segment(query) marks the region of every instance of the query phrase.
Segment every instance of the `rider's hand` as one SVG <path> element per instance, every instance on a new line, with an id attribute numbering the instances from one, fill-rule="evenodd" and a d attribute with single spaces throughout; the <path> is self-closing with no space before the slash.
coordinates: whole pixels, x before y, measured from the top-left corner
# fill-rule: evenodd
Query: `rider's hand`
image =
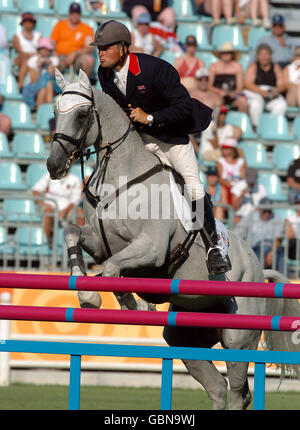
<path id="1" fill-rule="evenodd" d="M 130 118 L 134 121 L 143 124 L 147 125 L 148 123 L 147 116 L 149 115 L 142 110 L 143 109 L 137 108 L 133 108 L 131 109 Z"/>

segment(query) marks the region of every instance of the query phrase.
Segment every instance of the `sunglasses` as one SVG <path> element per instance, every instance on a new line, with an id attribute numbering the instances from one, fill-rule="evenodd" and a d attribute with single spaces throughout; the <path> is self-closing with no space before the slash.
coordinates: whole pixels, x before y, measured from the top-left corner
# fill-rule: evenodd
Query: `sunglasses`
<path id="1" fill-rule="evenodd" d="M 276 23 L 272 25 L 274 26 L 272 27 L 281 27 L 282 29 L 283 25 L 284 24 Z"/>
<path id="2" fill-rule="evenodd" d="M 207 77 L 200 77 L 202 78 L 197 78 L 198 81 L 203 81 L 203 80 L 208 82 L 209 78 Z"/>

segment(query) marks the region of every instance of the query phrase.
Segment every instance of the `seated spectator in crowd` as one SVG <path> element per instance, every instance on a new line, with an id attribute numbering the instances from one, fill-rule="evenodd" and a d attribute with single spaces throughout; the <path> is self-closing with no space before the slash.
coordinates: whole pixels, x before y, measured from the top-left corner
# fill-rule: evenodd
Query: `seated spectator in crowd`
<path id="1" fill-rule="evenodd" d="M 213 119 L 207 129 L 201 134 L 201 138 L 200 149 L 201 157 L 206 161 L 212 161 L 217 162 L 221 156 L 221 151 L 220 146 L 223 141 L 228 138 L 233 138 L 238 141 L 242 135 L 242 129 L 234 125 L 225 123 L 227 113 L 229 111 L 227 107 L 222 105 L 220 108 L 216 107 L 213 113 Z"/>
<path id="2" fill-rule="evenodd" d="M 170 7 L 167 0 L 121 0 L 121 3 L 123 3 L 123 9 L 126 13 L 132 20 L 133 24 L 136 25 L 138 16 L 142 13 L 150 13 L 153 21 L 158 21 L 170 30 L 175 32 L 176 22 L 176 14 L 174 8 Z"/>
<path id="3" fill-rule="evenodd" d="M 288 216 L 285 220 L 284 225 L 285 232 L 288 239 L 288 257 L 293 260 L 300 260 L 300 201 L 300 194 L 295 198 L 294 204 L 297 205 L 296 211 Z"/>
<path id="4" fill-rule="evenodd" d="M 79 226 L 84 224 L 84 215 L 81 207 L 77 207 L 82 200 L 82 184 L 80 180 L 76 175 L 69 173 L 63 178 L 59 180 L 50 180 L 50 173 L 46 173 L 34 186 L 32 190 L 34 196 L 41 197 L 44 192 L 45 196 L 45 199 L 37 200 L 37 202 L 42 208 L 44 215 L 43 225 L 49 246 L 51 243 L 51 239 L 53 220 L 57 206 L 58 215 L 60 220 L 64 220 L 68 222 L 74 222 L 74 217 L 73 208 L 76 208 L 76 222 Z"/>
<path id="5" fill-rule="evenodd" d="M 251 64 L 247 69 L 245 75 L 245 93 L 248 101 L 249 109 L 249 113 L 253 126 L 257 127 L 261 115 L 265 109 L 273 114 L 285 114 L 287 107 L 287 103 L 281 93 L 285 91 L 283 72 L 280 66 L 272 62 L 272 51 L 269 45 L 264 44 L 257 47 L 256 62 Z"/>
<path id="6" fill-rule="evenodd" d="M 152 33 L 149 32 L 151 20 L 151 17 L 149 13 L 143 13 L 138 16 L 136 26 L 131 33 L 132 37 L 132 44 L 130 47 L 130 52 L 139 52 L 149 54 L 157 57 L 163 52 L 164 48 L 155 38 Z"/>
<path id="7" fill-rule="evenodd" d="M 0 22 L 0 54 L 4 54 L 8 56 L 9 56 L 9 47 L 7 33 L 6 27 L 2 24 Z"/>
<path id="8" fill-rule="evenodd" d="M 53 101 L 54 93 L 54 81 L 55 67 L 57 67 L 59 63 L 59 57 L 51 55 L 54 48 L 50 39 L 46 38 L 41 38 L 38 45 L 38 53 L 27 60 L 27 70 L 29 73 L 30 79 L 30 83 L 23 88 L 23 97 L 25 102 L 33 109 L 45 103 L 50 103 Z"/>
<path id="9" fill-rule="evenodd" d="M 204 67 L 198 69 L 195 73 L 196 85 L 194 90 L 190 92 L 191 97 L 196 99 L 209 106 L 213 111 L 216 107 L 220 107 L 222 103 L 222 97 L 218 95 L 214 92 L 209 89 L 209 71 Z"/>
<path id="10" fill-rule="evenodd" d="M 100 13 L 100 14 L 105 12 L 106 10 L 106 5 L 105 1 L 95 0 L 86 0 L 85 2 L 87 10 L 88 10 L 93 13 L 93 12 Z"/>
<path id="11" fill-rule="evenodd" d="M 269 18 L 269 0 L 237 0 L 235 7 L 235 13 L 239 24 L 245 24 L 245 20 L 250 17 L 252 21 L 252 26 L 257 26 L 261 25 L 268 30 L 271 26 L 271 22 Z"/>
<path id="12" fill-rule="evenodd" d="M 36 24 L 36 20 L 33 14 L 29 13 L 24 13 L 22 16 L 21 24 L 23 28 L 15 33 L 13 37 L 13 47 L 16 51 L 17 55 L 14 60 L 14 64 L 18 67 L 19 71 L 19 75 L 18 80 L 20 90 L 22 89 L 27 68 L 27 61 L 29 58 L 37 53 L 37 49 L 38 43 L 42 35 L 37 31 L 34 28 Z"/>
<path id="13" fill-rule="evenodd" d="M 194 77 L 197 70 L 205 67 L 204 63 L 201 59 L 196 56 L 197 46 L 197 39 L 192 35 L 186 36 L 185 45 L 185 53 L 181 56 L 177 57 L 174 62 L 174 66 L 178 72 L 181 79 L 182 78 L 190 77 Z"/>
<path id="14" fill-rule="evenodd" d="M 246 176 L 245 180 L 240 181 L 232 187 L 231 191 L 232 197 L 232 206 L 235 212 L 234 223 L 236 224 L 240 221 L 242 217 L 246 216 L 253 212 L 260 203 L 267 195 L 266 189 L 263 185 L 258 183 L 258 174 L 256 169 L 252 168 L 246 168 Z"/>
<path id="15" fill-rule="evenodd" d="M 221 17 L 225 17 L 226 23 L 230 25 L 235 23 L 237 19 L 233 16 L 234 10 L 235 0 L 193 0 L 196 7 L 196 13 L 206 16 L 213 16 L 213 26 L 221 24 Z"/>
<path id="16" fill-rule="evenodd" d="M 220 184 L 224 187 L 227 193 L 228 203 L 231 204 L 232 202 L 232 191 L 234 186 L 240 181 L 245 180 L 246 176 L 246 167 L 245 159 L 241 156 L 237 146 L 238 146 L 237 140 L 233 138 L 227 138 L 220 142 L 221 152 L 221 156 L 217 163 L 217 167 Z"/>
<path id="17" fill-rule="evenodd" d="M 4 96 L 0 95 L 0 132 L 4 133 L 8 137 L 11 131 L 11 118 L 8 116 L 2 113 L 1 112 L 1 107 L 3 103 L 3 97 Z"/>
<path id="18" fill-rule="evenodd" d="M 286 92 L 286 99 L 288 106 L 296 106 L 300 107 L 300 47 L 297 47 L 294 52 L 293 60 L 289 65 L 285 67 L 283 71 L 284 77 L 284 81 Z"/>
<path id="19" fill-rule="evenodd" d="M 93 71 L 95 60 L 95 58 L 92 53 L 94 48 L 89 45 L 94 40 L 94 32 L 92 28 L 81 21 L 81 8 L 79 4 L 74 2 L 70 5 L 68 19 L 60 21 L 55 25 L 51 34 L 51 39 L 54 44 L 56 52 L 60 59 L 60 65 L 59 67 L 61 71 L 73 65 L 76 72 L 81 68 L 90 78 Z"/>
<path id="20" fill-rule="evenodd" d="M 213 53 L 219 58 L 219 61 L 211 64 L 209 70 L 209 83 L 210 89 L 223 98 L 223 104 L 227 104 L 243 112 L 247 112 L 247 101 L 243 91 L 243 72 L 241 64 L 237 62 L 241 55 L 241 53 L 236 51 L 231 42 L 225 42 L 219 51 Z"/>
<path id="21" fill-rule="evenodd" d="M 284 251 L 281 245 L 281 239 L 283 231 L 282 220 L 271 210 L 271 204 L 269 200 L 265 198 L 259 203 L 262 205 L 270 205 L 270 206 L 263 209 L 259 208 L 245 217 L 242 218 L 235 228 L 235 232 L 240 235 L 245 240 L 250 237 L 250 245 L 264 268 L 272 268 L 273 259 L 276 259 L 276 263 L 275 268 L 283 274 L 284 262 Z"/>
<path id="22" fill-rule="evenodd" d="M 224 207 L 218 205 L 221 204 L 227 204 L 228 202 L 227 198 L 227 194 L 225 190 L 221 185 L 219 181 L 217 168 L 214 166 L 209 166 L 206 172 L 207 183 L 206 184 L 206 189 L 210 196 L 213 204 L 213 210 L 215 218 L 216 218 L 222 221 L 225 217 L 225 211 Z"/>
<path id="23" fill-rule="evenodd" d="M 271 48 L 272 52 L 272 62 L 278 64 L 283 68 L 291 62 L 297 44 L 296 40 L 287 35 L 285 31 L 285 20 L 283 16 L 277 14 L 272 17 L 272 33 L 261 37 L 258 41 L 256 46 L 250 54 L 250 63 L 255 62 L 255 53 L 258 46 L 262 45 L 267 45 Z"/>
<path id="24" fill-rule="evenodd" d="M 289 166 L 287 174 L 288 194 L 288 201 L 290 205 L 294 205 L 296 200 L 296 198 L 300 197 L 300 158 L 299 158 L 292 161 Z"/>

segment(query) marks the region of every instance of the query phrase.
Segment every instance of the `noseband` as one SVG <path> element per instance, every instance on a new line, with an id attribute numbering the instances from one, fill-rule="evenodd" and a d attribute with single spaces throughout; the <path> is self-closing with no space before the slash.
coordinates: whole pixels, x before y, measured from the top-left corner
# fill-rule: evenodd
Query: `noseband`
<path id="1" fill-rule="evenodd" d="M 89 148 L 86 153 L 83 152 L 86 138 L 89 130 L 92 123 L 93 117 L 95 113 L 98 127 L 98 133 L 95 141 L 93 145 L 95 146 L 98 142 L 102 141 L 102 135 L 100 121 L 98 112 L 95 105 L 94 95 L 92 91 L 92 97 L 80 92 L 76 91 L 66 91 L 61 95 L 72 94 L 78 95 L 85 98 L 91 102 L 91 105 L 88 112 L 88 122 L 80 138 L 76 139 L 70 136 L 63 133 L 55 133 L 51 139 L 57 141 L 61 147 L 68 158 L 69 163 L 71 163 L 73 159 L 77 160 L 80 158 L 83 162 L 83 157 L 86 156 L 88 160 L 91 153 Z M 72 144 L 76 148 L 70 155 L 65 146 L 60 140 L 61 139 Z"/>

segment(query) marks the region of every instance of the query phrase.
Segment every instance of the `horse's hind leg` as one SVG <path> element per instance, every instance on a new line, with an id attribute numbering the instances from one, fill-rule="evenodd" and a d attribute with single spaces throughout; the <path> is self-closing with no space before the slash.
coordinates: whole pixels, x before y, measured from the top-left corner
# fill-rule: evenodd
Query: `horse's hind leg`
<path id="1" fill-rule="evenodd" d="M 217 410 L 223 410 L 226 408 L 227 392 L 227 383 L 225 379 L 217 369 L 214 364 L 210 361 L 190 360 L 183 360 L 183 362 L 191 376 L 199 382 L 203 387 L 206 391 L 211 401 L 212 405 L 212 409 Z"/>
<path id="2" fill-rule="evenodd" d="M 90 230 L 86 231 L 86 227 L 92 229 L 88 226 L 80 227 L 73 224 L 69 224 L 64 230 L 64 238 L 68 248 L 68 252 L 70 260 L 71 270 L 71 275 L 76 276 L 86 276 L 86 271 L 85 266 L 82 255 L 82 251 L 80 243 L 82 236 L 83 235 L 88 237 L 87 233 L 91 233 Z M 100 295 L 96 292 L 90 291 L 78 291 L 78 297 L 79 301 L 82 308 L 99 308 L 101 305 L 101 299 Z"/>

